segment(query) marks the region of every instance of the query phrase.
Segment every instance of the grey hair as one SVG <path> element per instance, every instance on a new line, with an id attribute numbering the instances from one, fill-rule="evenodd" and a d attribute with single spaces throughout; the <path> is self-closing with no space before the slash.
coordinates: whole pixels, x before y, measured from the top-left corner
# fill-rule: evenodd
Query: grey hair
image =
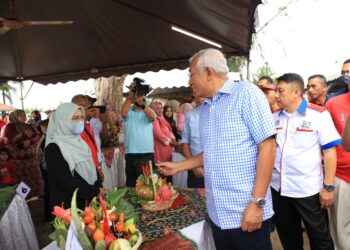
<path id="1" fill-rule="evenodd" d="M 201 50 L 192 56 L 189 61 L 190 63 L 196 58 L 198 58 L 197 62 L 197 66 L 201 72 L 207 67 L 212 69 L 213 70 L 218 74 L 221 76 L 227 76 L 229 69 L 227 65 L 227 61 L 224 55 L 221 51 L 211 48 L 207 48 L 209 49 L 205 49 Z"/>

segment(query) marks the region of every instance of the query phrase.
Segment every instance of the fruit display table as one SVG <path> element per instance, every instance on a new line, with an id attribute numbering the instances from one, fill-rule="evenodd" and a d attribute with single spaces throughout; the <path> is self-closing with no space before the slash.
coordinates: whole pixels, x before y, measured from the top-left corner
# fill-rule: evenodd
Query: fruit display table
<path id="1" fill-rule="evenodd" d="M 149 241 L 154 240 L 172 231 L 180 230 L 198 222 L 205 220 L 207 217 L 207 213 L 205 201 L 205 193 L 204 189 L 178 189 L 180 196 L 189 202 L 185 205 L 180 206 L 173 208 L 167 210 L 155 212 L 147 211 L 138 206 L 135 207 L 136 212 L 138 213 L 140 217 L 137 226 L 143 234 L 144 241 Z"/>
<path id="2" fill-rule="evenodd" d="M 2 199 L 0 206 L 1 206 L 3 210 L 2 216 L 0 222 L 0 249 L 9 249 L 34 250 L 39 249 L 38 241 L 29 210 L 26 201 L 21 197 L 13 192 L 11 197 L 7 195 L 6 200 Z M 3 194 L 9 190 L 0 189 L 0 196 L 4 197 Z"/>
<path id="3" fill-rule="evenodd" d="M 174 249 L 173 242 L 187 246 L 188 247 L 183 249 L 190 249 L 215 250 L 210 227 L 207 222 L 208 218 L 205 201 L 205 193 L 204 189 L 178 189 L 180 197 L 187 200 L 187 204 L 168 209 L 163 211 L 153 212 L 144 210 L 141 206 L 135 206 L 135 210 L 139 216 L 139 220 L 136 227 L 141 231 L 144 242 L 139 249 L 157 249 L 146 244 L 153 243 L 159 246 L 166 247 L 161 249 Z M 45 250 L 58 250 L 57 245 L 54 242 L 45 248 Z M 130 193 L 128 192 L 125 198 L 130 200 Z"/>

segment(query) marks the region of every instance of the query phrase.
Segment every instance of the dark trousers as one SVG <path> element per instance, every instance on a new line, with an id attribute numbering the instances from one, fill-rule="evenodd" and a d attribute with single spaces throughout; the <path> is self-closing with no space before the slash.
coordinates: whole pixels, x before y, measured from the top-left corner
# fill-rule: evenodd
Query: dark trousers
<path id="1" fill-rule="evenodd" d="M 303 250 L 303 241 L 301 220 L 303 220 L 310 242 L 310 246 L 312 250 L 333 250 L 334 246 L 327 223 L 325 215 L 325 210 L 321 208 L 319 197 L 319 194 L 303 198 L 293 198 L 281 196 L 276 190 L 272 189 L 273 204 L 275 215 L 275 222 L 278 234 L 280 238 L 282 245 L 285 250 Z"/>
<path id="2" fill-rule="evenodd" d="M 217 250 L 272 250 L 272 247 L 270 237 L 269 228 L 269 224 L 268 220 L 263 222 L 261 229 L 251 232 L 242 231 L 241 228 L 223 230 L 216 225 L 211 221 L 211 226 L 213 234 L 215 245 Z"/>
<path id="3" fill-rule="evenodd" d="M 44 220 L 48 222 L 52 220 L 51 207 L 50 208 L 49 190 L 49 186 L 48 179 L 47 170 L 41 167 L 40 167 L 42 178 L 44 182 Z"/>
<path id="4" fill-rule="evenodd" d="M 127 154 L 125 155 L 126 167 L 126 186 L 131 187 L 135 187 L 137 178 L 138 178 L 141 173 L 142 175 L 142 166 L 143 166 L 150 161 L 152 161 L 153 171 L 154 169 L 156 173 L 157 172 L 157 168 L 154 163 L 154 154 L 152 153 L 146 153 L 144 154 Z"/>
<path id="5" fill-rule="evenodd" d="M 188 188 L 204 188 L 204 177 L 201 178 L 196 176 L 191 169 L 190 171 L 189 169 L 188 173 L 187 184 Z"/>

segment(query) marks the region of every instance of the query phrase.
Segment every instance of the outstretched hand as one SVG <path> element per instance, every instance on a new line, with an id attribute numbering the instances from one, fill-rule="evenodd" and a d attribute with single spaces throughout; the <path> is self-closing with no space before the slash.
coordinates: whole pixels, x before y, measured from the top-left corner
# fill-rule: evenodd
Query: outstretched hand
<path id="1" fill-rule="evenodd" d="M 179 172 L 177 167 L 177 163 L 171 162 L 163 162 L 161 163 L 157 163 L 156 165 L 158 168 L 159 173 L 165 176 L 171 176 Z"/>

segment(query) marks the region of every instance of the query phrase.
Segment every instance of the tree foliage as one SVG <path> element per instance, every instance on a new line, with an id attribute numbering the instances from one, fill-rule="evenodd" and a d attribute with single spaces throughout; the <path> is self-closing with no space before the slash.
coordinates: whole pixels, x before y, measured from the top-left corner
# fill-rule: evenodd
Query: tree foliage
<path id="1" fill-rule="evenodd" d="M 227 59 L 227 64 L 229 68 L 230 72 L 242 72 L 243 69 L 246 65 L 246 58 L 241 56 L 232 56 Z"/>
<path id="2" fill-rule="evenodd" d="M 268 76 L 272 78 L 275 83 L 276 77 L 276 76 L 272 69 L 268 63 L 269 62 L 265 62 L 257 71 L 254 75 L 253 73 L 253 82 L 256 83 L 257 83 L 258 79 L 263 76 Z"/>
<path id="3" fill-rule="evenodd" d="M 8 100 L 11 106 L 12 104 L 12 99 L 11 92 L 16 92 L 16 88 L 15 88 L 8 83 L 7 82 L 5 83 L 0 84 L 0 89 L 2 96 L 2 100 L 4 104 L 6 104 L 6 100 Z"/>

